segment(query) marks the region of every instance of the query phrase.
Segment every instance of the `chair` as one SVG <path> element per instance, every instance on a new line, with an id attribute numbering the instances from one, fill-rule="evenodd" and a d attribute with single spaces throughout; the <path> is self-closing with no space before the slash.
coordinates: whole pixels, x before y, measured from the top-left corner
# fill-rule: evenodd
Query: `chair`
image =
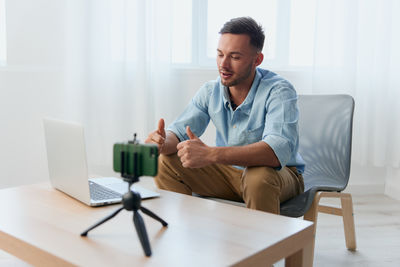
<path id="1" fill-rule="evenodd" d="M 306 163 L 305 173 L 303 175 L 305 186 L 305 192 L 282 203 L 280 207 L 280 214 L 285 216 L 294 217 L 304 216 L 304 219 L 314 222 L 314 236 L 316 231 L 318 211 L 343 217 L 346 246 L 348 250 L 356 250 L 356 242 L 352 198 L 350 193 L 341 193 L 347 186 L 350 174 L 352 135 L 352 129 L 354 106 L 354 99 L 348 95 L 299 95 L 298 101 L 299 113 L 299 152 Z M 320 198 L 337 198 L 341 200 L 341 208 L 327 206 L 319 204 Z M 210 199 L 244 207 L 244 203 L 212 198 Z M 310 248 L 314 256 L 314 244 Z M 312 262 L 304 265 L 312 267 Z M 296 265 L 296 263 L 288 263 L 288 267 L 292 264 Z"/>
<path id="2" fill-rule="evenodd" d="M 347 250 L 356 250 L 355 228 L 354 223 L 352 198 L 350 193 L 341 193 L 346 187 L 348 183 L 350 173 L 352 134 L 352 128 L 354 105 L 354 101 L 352 97 L 348 95 L 299 95 L 298 101 L 298 105 L 300 113 L 299 124 L 299 131 L 300 139 L 299 152 L 306 163 L 305 173 L 303 175 L 305 186 L 305 192 L 281 204 L 280 211 L 281 215 L 293 217 L 299 217 L 304 216 L 304 219 L 314 222 L 314 233 L 315 235 L 318 212 L 326 213 L 341 216 L 343 217 L 344 229 Z M 332 207 L 319 204 L 320 199 L 325 197 L 330 198 L 339 198 L 341 201 L 341 208 Z"/>

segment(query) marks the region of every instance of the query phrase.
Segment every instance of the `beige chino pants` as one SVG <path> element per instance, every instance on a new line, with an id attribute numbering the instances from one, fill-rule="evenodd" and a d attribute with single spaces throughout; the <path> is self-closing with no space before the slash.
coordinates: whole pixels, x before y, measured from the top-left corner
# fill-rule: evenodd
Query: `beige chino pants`
<path id="1" fill-rule="evenodd" d="M 243 171 L 229 165 L 217 164 L 210 165 L 202 168 L 187 168 L 183 167 L 179 158 L 175 153 L 170 155 L 160 155 L 158 168 L 158 173 L 155 179 L 157 186 L 161 189 L 172 191 L 189 195 L 195 193 L 203 196 L 220 198 L 229 200 L 245 202 L 248 208 L 279 214 L 280 208 L 280 203 L 297 195 L 304 191 L 304 184 L 302 176 L 298 174 L 295 167 L 285 167 L 278 171 L 269 167 L 247 167 Z"/>

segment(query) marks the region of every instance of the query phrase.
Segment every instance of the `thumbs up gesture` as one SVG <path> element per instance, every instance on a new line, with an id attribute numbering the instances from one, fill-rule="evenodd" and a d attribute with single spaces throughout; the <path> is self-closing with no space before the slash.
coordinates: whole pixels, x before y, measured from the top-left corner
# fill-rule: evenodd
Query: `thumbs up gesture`
<path id="1" fill-rule="evenodd" d="M 188 136 L 190 139 L 190 140 L 199 139 L 191 130 L 189 126 L 186 127 L 186 132 Z"/>
<path id="2" fill-rule="evenodd" d="M 189 126 L 186 126 L 186 133 L 190 139 L 179 143 L 177 146 L 178 151 L 177 154 L 180 158 L 183 167 L 190 168 L 198 168 L 206 166 L 212 163 L 210 155 L 211 155 L 212 148 L 203 143 L 191 130 Z"/>
<path id="3" fill-rule="evenodd" d="M 145 141 L 145 143 L 153 143 L 158 145 L 158 149 L 159 153 L 161 153 L 165 143 L 166 138 L 165 125 L 164 119 L 161 118 L 158 123 L 158 125 L 157 130 L 154 131 L 150 133 Z"/>

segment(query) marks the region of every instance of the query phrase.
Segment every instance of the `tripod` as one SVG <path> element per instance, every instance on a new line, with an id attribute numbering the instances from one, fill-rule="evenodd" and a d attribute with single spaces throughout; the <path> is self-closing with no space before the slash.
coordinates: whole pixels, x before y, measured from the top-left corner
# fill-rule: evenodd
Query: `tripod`
<path id="1" fill-rule="evenodd" d="M 147 233 L 143 219 L 139 212 L 140 209 L 143 213 L 160 222 L 164 227 L 169 224 L 159 217 L 154 213 L 146 208 L 141 206 L 141 197 L 139 193 L 131 190 L 130 189 L 133 183 L 137 182 L 140 178 L 136 175 L 137 173 L 137 153 L 134 153 L 134 175 L 129 175 L 124 172 L 125 168 L 124 160 L 124 153 L 126 152 L 121 152 L 121 169 L 123 180 L 129 183 L 128 192 L 123 195 L 122 202 L 123 206 L 118 209 L 89 228 L 80 234 L 83 236 L 87 236 L 88 232 L 116 216 L 118 213 L 124 209 L 128 211 L 133 211 L 133 220 L 135 227 L 137 233 L 143 249 L 146 256 L 150 257 L 152 253 Z"/>

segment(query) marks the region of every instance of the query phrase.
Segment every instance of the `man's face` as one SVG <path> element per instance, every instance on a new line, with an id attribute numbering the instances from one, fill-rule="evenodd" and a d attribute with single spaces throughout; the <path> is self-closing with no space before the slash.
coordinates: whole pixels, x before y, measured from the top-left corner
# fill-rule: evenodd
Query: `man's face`
<path id="1" fill-rule="evenodd" d="M 253 76 L 256 66 L 262 62 L 257 63 L 257 58 L 259 54 L 256 50 L 250 43 L 250 36 L 243 34 L 234 34 L 226 33 L 221 35 L 218 46 L 217 53 L 217 62 L 222 84 L 228 87 L 246 85 L 250 82 L 251 83 L 250 79 L 253 79 Z"/>

